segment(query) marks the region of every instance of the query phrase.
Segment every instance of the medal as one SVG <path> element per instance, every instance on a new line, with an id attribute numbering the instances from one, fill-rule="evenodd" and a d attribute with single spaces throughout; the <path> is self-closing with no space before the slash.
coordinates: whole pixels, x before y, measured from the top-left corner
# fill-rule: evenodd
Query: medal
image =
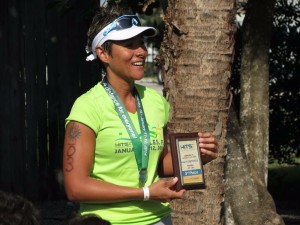
<path id="1" fill-rule="evenodd" d="M 139 183 L 143 188 L 145 184 L 147 179 L 147 170 L 150 151 L 150 138 L 149 131 L 146 119 L 140 98 L 136 89 L 134 89 L 134 95 L 136 103 L 139 123 L 140 128 L 141 132 L 141 135 L 138 134 L 131 120 L 125 107 L 120 99 L 118 95 L 112 87 L 107 80 L 105 76 L 102 83 L 104 88 L 108 94 L 111 98 L 115 106 L 115 109 L 124 125 L 130 137 L 133 147 L 138 168 L 139 174 Z"/>

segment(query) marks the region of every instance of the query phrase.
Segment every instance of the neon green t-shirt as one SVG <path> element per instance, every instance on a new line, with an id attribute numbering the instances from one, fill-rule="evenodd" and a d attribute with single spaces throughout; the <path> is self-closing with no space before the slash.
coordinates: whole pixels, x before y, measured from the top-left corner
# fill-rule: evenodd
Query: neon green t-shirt
<path id="1" fill-rule="evenodd" d="M 67 123 L 72 120 L 80 122 L 88 126 L 95 132 L 96 136 L 95 158 L 90 175 L 94 178 L 110 183 L 128 187 L 139 188 L 139 176 L 138 169 L 131 141 L 126 129 L 118 115 L 111 99 L 104 89 L 100 82 L 91 89 L 76 100 L 73 106 L 70 114 L 66 120 Z M 109 221 L 114 225 L 129 224 L 143 225 L 154 223 L 171 214 L 169 204 L 156 201 L 151 201 L 135 200 L 125 202 L 96 204 L 80 203 L 80 210 L 81 214 L 86 214 L 91 213 L 96 214 Z M 155 90 L 135 84 L 142 102 L 150 134 L 150 151 L 147 174 L 146 187 L 158 180 L 157 167 L 160 156 L 163 150 L 164 141 L 163 138 L 163 128 L 166 124 L 169 118 L 169 105 L 165 98 L 158 94 Z M 128 113 L 138 133 L 141 134 L 140 130 L 137 113 Z"/>

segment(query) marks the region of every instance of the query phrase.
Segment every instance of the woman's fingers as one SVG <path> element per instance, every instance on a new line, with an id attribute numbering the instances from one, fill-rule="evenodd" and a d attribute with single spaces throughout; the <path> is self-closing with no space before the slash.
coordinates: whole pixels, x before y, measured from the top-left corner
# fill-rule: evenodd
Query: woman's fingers
<path id="1" fill-rule="evenodd" d="M 203 157 L 204 164 L 218 157 L 218 142 L 214 136 L 210 133 L 208 132 L 204 132 L 206 133 L 198 133 L 199 137 L 199 145 L 201 153 L 201 154 Z"/>
<path id="2" fill-rule="evenodd" d="M 204 132 L 206 133 L 198 133 L 199 137 L 199 142 L 205 144 L 214 144 L 216 148 L 218 146 L 218 142 L 214 136 L 210 133 L 208 132 Z"/>
<path id="3" fill-rule="evenodd" d="M 178 199 L 182 198 L 185 191 L 185 190 L 176 191 L 172 189 L 174 189 L 174 185 L 178 182 L 178 178 L 176 177 L 174 177 L 174 178 L 166 180 L 161 180 L 153 184 L 149 187 L 150 193 L 150 198 L 154 200 L 159 200 L 163 202 L 167 202 L 172 200 L 173 199 Z"/>

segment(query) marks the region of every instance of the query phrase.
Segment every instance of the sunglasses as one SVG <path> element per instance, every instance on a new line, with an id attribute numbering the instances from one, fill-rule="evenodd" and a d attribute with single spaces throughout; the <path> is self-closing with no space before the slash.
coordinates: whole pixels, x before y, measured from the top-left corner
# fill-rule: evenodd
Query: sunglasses
<path id="1" fill-rule="evenodd" d="M 141 26 L 141 24 L 137 16 L 133 15 L 123 15 L 112 22 L 110 26 L 104 31 L 103 36 L 105 36 L 109 33 L 114 30 L 119 30 L 129 28 L 133 26 L 133 25 L 137 26 Z"/>

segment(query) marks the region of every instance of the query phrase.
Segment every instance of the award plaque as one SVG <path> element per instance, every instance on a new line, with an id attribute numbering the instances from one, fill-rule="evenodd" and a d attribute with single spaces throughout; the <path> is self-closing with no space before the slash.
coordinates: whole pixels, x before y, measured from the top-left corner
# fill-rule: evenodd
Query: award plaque
<path id="1" fill-rule="evenodd" d="M 178 177 L 178 181 L 175 187 L 176 190 L 184 189 L 188 190 L 205 189 L 205 183 L 200 151 L 199 146 L 199 138 L 198 133 L 175 133 L 173 134 L 169 134 L 171 151 L 172 159 L 173 163 L 174 175 Z"/>

